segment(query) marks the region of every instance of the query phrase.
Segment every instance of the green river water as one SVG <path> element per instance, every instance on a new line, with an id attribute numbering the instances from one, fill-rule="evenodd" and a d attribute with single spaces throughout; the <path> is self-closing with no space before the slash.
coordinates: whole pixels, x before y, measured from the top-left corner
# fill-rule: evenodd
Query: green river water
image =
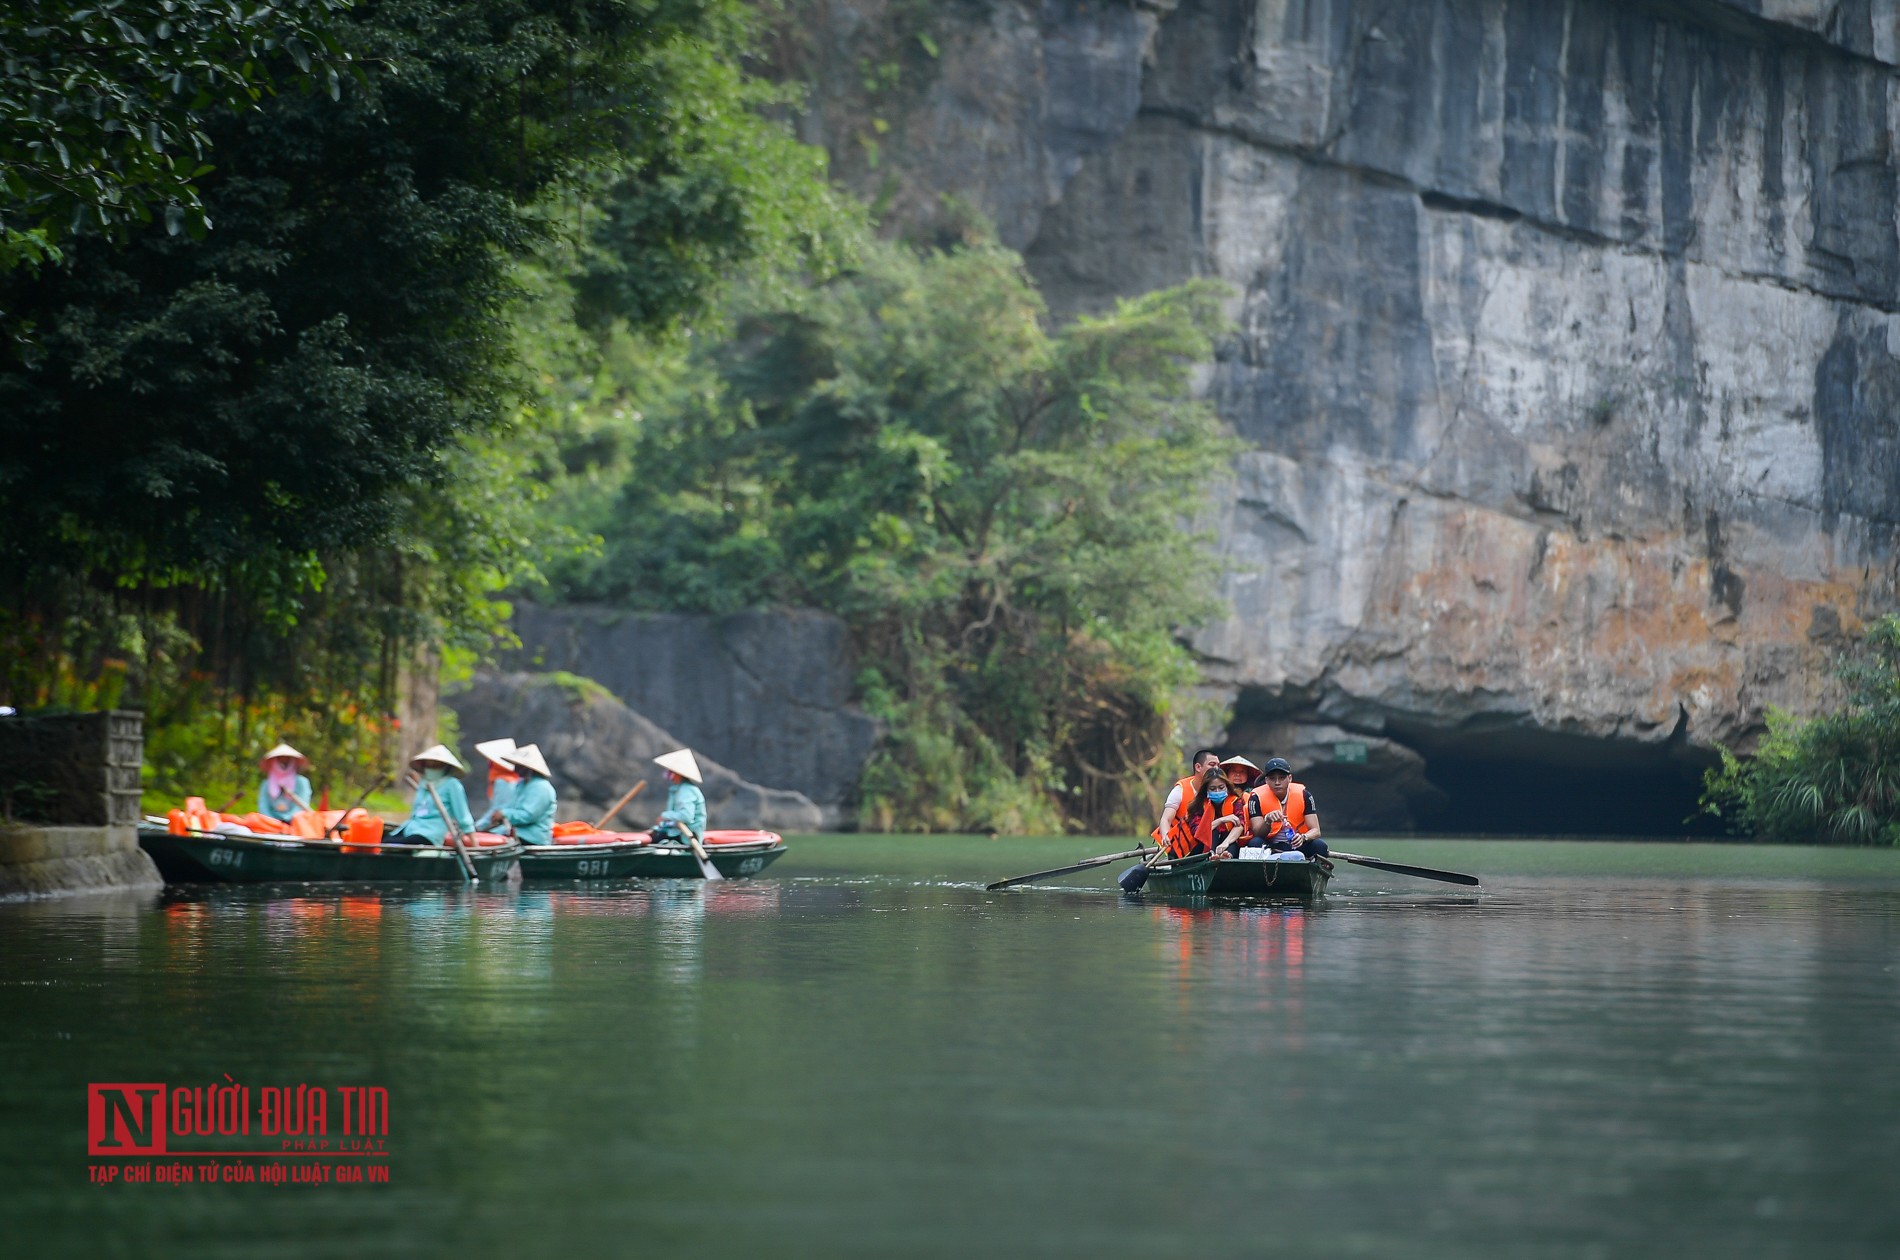
<path id="1" fill-rule="evenodd" d="M 1107 869 L 996 895 L 983 882 L 1120 848 L 1115 841 L 803 837 L 765 877 L 745 882 L 484 891 L 188 890 L 0 905 L 0 1252 L 16 1257 L 499 1256 L 1376 1256 L 1381 1257 L 1896 1256 L 1900 1243 L 1900 853 L 1731 846 L 1361 840 L 1348 849 L 1481 874 L 1483 893 L 1346 867 L 1318 906 L 1185 907 L 1121 898 Z M 372 1085 L 389 1090 L 388 1185 L 92 1185 L 87 1154 L 88 1082 L 226 1083 Z"/>

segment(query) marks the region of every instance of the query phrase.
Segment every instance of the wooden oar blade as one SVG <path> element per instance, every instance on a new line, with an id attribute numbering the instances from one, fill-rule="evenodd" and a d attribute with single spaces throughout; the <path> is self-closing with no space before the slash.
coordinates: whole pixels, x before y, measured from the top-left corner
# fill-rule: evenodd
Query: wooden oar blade
<path id="1" fill-rule="evenodd" d="M 1332 851 L 1331 857 L 1362 866 L 1432 880 L 1473 887 L 1482 887 L 1479 878 L 1472 875 L 1398 863 L 1357 855 L 1350 855 Z"/>
<path id="2" fill-rule="evenodd" d="M 1144 855 L 1151 850 L 1138 849 L 1121 853 L 1100 856 L 1067 866 L 998 881 L 985 886 L 985 891 L 993 891 L 1087 870 L 1116 861 Z"/>

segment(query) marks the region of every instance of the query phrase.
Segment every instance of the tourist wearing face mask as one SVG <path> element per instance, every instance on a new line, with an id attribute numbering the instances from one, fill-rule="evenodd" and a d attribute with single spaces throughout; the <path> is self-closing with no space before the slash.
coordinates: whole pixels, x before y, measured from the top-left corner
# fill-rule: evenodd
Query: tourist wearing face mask
<path id="1" fill-rule="evenodd" d="M 1165 842 L 1170 860 L 1208 851 L 1231 834 L 1233 829 L 1245 820 L 1245 794 L 1231 783 L 1227 772 L 1211 759 L 1192 781 L 1192 796 L 1183 807 L 1175 811 Z M 1189 781 L 1182 781 L 1184 796 L 1189 788 Z"/>
<path id="2" fill-rule="evenodd" d="M 443 816 L 444 810 L 462 833 L 473 832 L 474 826 L 464 787 L 457 775 L 466 769 L 451 750 L 439 744 L 417 755 L 410 764 L 418 783 L 410 818 L 383 838 L 385 844 L 446 844 L 449 827 Z"/>

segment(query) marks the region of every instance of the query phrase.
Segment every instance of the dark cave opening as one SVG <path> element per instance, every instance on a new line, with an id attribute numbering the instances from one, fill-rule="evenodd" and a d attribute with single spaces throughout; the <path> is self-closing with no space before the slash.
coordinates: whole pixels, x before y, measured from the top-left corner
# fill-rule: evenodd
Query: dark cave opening
<path id="1" fill-rule="evenodd" d="M 1663 744 L 1608 740 L 1519 728 L 1434 730 L 1392 728 L 1387 733 L 1424 757 L 1424 777 L 1446 796 L 1420 809 L 1415 822 L 1420 832 L 1463 835 L 1712 836 L 1723 834 L 1719 821 L 1699 814 L 1703 770 L 1717 762 L 1714 753 L 1690 747 L 1680 734 Z"/>

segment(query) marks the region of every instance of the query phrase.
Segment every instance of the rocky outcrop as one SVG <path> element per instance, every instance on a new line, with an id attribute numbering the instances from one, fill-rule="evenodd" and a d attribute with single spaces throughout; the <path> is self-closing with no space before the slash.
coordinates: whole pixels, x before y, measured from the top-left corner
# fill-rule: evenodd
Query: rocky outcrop
<path id="1" fill-rule="evenodd" d="M 465 746 L 505 734 L 523 743 L 538 743 L 553 774 L 560 820 L 596 820 L 639 780 L 648 785 L 612 824 L 623 829 L 650 826 L 667 799 L 663 772 L 651 763 L 654 756 L 683 747 L 684 743 L 589 680 L 563 674 L 481 672 L 467 685 L 444 698 L 455 713 Z M 763 828 L 785 832 L 816 832 L 823 821 L 820 809 L 804 795 L 753 784 L 704 754 L 695 754 L 702 771 L 710 826 L 723 829 Z M 486 800 L 486 763 L 476 766 L 465 781 L 472 807 Z"/>
<path id="2" fill-rule="evenodd" d="M 1237 728 L 1325 748 L 1332 730 L 1421 758 L 1428 788 L 1440 764 L 1561 779 L 1578 791 L 1664 765 L 1654 817 L 1677 816 L 1713 744 L 1748 745 L 1770 705 L 1810 711 L 1823 697 L 1825 650 L 1900 594 L 1900 234 L 1896 230 L 1899 3 L 1804 0 L 1183 0 L 1178 5 L 1049 3 L 946 10 L 932 39 L 944 49 L 937 75 L 887 131 L 878 173 L 834 143 L 849 170 L 901 210 L 952 190 L 994 213 L 1063 316 L 1198 275 L 1230 282 L 1236 328 L 1205 380 L 1223 415 L 1250 444 L 1218 524 L 1230 615 L 1193 635 L 1211 681 L 1235 700 Z M 816 128 L 834 140 L 876 103 L 822 90 Z M 1432 793 L 1389 794 L 1381 818 L 1430 822 Z"/>
<path id="3" fill-rule="evenodd" d="M 827 824 L 835 826 L 879 734 L 878 725 L 852 703 L 853 673 L 845 625 L 835 617 L 813 611 L 763 610 L 720 617 L 686 614 L 641 614 L 587 607 L 548 608 L 520 603 L 511 624 L 523 647 L 505 659 L 521 668 L 568 671 L 593 680 L 694 749 L 725 764 L 754 783 L 804 794 L 825 810 Z"/>

